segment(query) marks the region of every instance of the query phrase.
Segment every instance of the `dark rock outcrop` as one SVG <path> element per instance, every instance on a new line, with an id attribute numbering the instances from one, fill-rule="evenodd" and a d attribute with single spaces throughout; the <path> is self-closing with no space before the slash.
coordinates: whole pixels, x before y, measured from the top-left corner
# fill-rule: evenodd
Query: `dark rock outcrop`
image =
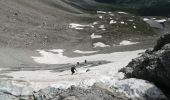
<path id="1" fill-rule="evenodd" d="M 169 90 L 170 88 L 170 34 L 166 34 L 163 36 L 158 40 L 156 45 L 153 50 L 146 50 L 146 52 L 141 55 L 141 56 L 137 58 L 132 60 L 126 67 L 119 71 L 125 73 L 125 77 L 128 78 L 137 78 L 147 80 L 154 83 L 159 87 L 164 90 Z"/>

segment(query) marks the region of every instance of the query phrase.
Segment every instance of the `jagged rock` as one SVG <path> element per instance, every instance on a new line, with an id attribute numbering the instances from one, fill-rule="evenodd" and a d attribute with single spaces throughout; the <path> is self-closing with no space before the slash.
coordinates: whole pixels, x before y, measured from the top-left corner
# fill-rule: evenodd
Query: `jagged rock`
<path id="1" fill-rule="evenodd" d="M 125 73 L 125 77 L 128 78 L 136 78 L 148 80 L 148 81 L 153 82 L 159 87 L 164 90 L 165 88 L 166 90 L 170 89 L 170 34 L 167 34 L 165 35 L 159 39 L 156 45 L 152 51 L 150 50 L 148 50 L 143 54 L 139 57 L 135 59 L 134 59 L 124 68 L 119 71 Z"/>
<path id="2" fill-rule="evenodd" d="M 102 88 L 100 88 L 96 85 L 93 86 L 87 89 L 85 89 L 78 87 L 73 86 L 65 90 L 63 89 L 57 89 L 50 87 L 46 89 L 38 91 L 40 92 L 34 93 L 34 96 L 35 100 L 50 100 L 48 99 L 53 100 L 129 100 L 127 99 L 121 98 L 114 96 L 111 92 L 106 89 Z"/>
<path id="3" fill-rule="evenodd" d="M 159 38 L 161 39 L 158 39 L 157 44 L 155 46 L 153 51 L 157 51 L 161 49 L 164 45 L 170 43 L 170 34 L 166 34 L 163 36 Z"/>
<path id="4" fill-rule="evenodd" d="M 106 84 L 100 83 L 96 83 L 92 86 L 88 88 L 82 88 L 74 86 L 69 87 L 71 88 L 65 89 L 58 89 L 51 87 L 49 87 L 45 89 L 43 89 L 33 94 L 35 100 L 166 100 L 166 96 L 163 94 L 161 90 L 156 87 L 156 86 L 149 82 L 144 80 L 134 79 L 126 79 L 124 80 L 115 80 L 115 84 L 111 85 L 111 86 Z"/>

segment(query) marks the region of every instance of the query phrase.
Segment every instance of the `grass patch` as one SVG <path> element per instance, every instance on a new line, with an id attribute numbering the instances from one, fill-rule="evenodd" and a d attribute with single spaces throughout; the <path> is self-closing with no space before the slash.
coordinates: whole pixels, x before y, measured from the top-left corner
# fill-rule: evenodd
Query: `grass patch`
<path id="1" fill-rule="evenodd" d="M 96 15 L 80 15 L 76 20 L 76 21 L 86 23 L 93 23 L 96 19 Z"/>

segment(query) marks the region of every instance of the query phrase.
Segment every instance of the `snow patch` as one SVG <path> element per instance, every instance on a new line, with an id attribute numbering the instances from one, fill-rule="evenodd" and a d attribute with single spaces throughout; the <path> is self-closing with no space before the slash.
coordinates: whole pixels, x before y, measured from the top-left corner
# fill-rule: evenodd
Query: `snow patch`
<path id="1" fill-rule="evenodd" d="M 71 58 L 63 55 L 63 52 L 62 54 L 58 54 L 50 52 L 43 50 L 38 50 L 38 52 L 39 52 L 41 56 L 38 57 L 32 56 L 33 60 L 38 63 L 45 64 L 66 64 L 70 63 L 73 64 L 78 61 L 80 62 L 84 62 L 85 58 L 86 59 L 90 61 L 101 61 L 99 60 L 113 61 L 112 55 L 116 55 L 114 53 L 108 54 L 99 54 L 88 56 L 79 57 L 75 57 Z M 93 46 L 100 47 L 109 47 L 109 45 L 105 45 L 104 43 L 99 42 L 97 43 Z M 118 54 L 117 52 L 116 54 Z M 119 57 L 121 57 L 120 55 Z"/>
<path id="2" fill-rule="evenodd" d="M 97 11 L 98 14 L 106 14 L 106 12 L 102 11 Z"/>
<path id="3" fill-rule="evenodd" d="M 87 27 L 94 27 L 91 25 L 83 25 L 75 23 L 71 23 L 69 24 L 69 28 L 70 28 L 78 30 L 82 30 Z"/>
<path id="4" fill-rule="evenodd" d="M 100 25 L 99 27 L 100 29 L 104 29 L 106 27 L 104 25 Z"/>
<path id="5" fill-rule="evenodd" d="M 129 20 L 127 21 L 133 22 L 135 20 Z"/>
<path id="6" fill-rule="evenodd" d="M 166 22 L 168 20 L 164 19 L 160 19 L 162 20 L 154 20 L 160 23 Z"/>
<path id="7" fill-rule="evenodd" d="M 145 21 L 146 21 L 150 20 L 147 18 L 142 19 Z"/>
<path id="8" fill-rule="evenodd" d="M 138 27 L 134 26 L 132 27 L 136 29 Z"/>
<path id="9" fill-rule="evenodd" d="M 115 16 L 115 14 L 111 14 L 113 13 L 109 14 L 111 16 Z"/>
<path id="10" fill-rule="evenodd" d="M 87 51 L 75 50 L 74 53 L 85 54 L 92 54 L 97 52 L 99 51 Z"/>
<path id="11" fill-rule="evenodd" d="M 48 50 L 55 53 L 59 53 L 60 54 L 64 52 L 64 50 L 62 49 L 51 49 L 53 50 Z"/>
<path id="12" fill-rule="evenodd" d="M 117 12 L 120 14 L 127 14 L 129 13 L 123 12 Z"/>
<path id="13" fill-rule="evenodd" d="M 94 48 L 99 47 L 110 47 L 110 45 L 107 45 L 101 42 L 98 42 L 93 44 L 94 46 Z"/>
<path id="14" fill-rule="evenodd" d="M 152 18 L 150 19 L 156 20 L 156 18 Z"/>
<path id="15" fill-rule="evenodd" d="M 120 43 L 119 45 L 121 46 L 128 45 L 138 44 L 140 42 L 133 42 L 126 40 L 124 40 L 121 42 Z"/>
<path id="16" fill-rule="evenodd" d="M 110 24 L 116 24 L 118 22 L 114 20 L 112 20 L 111 19 Z"/>
<path id="17" fill-rule="evenodd" d="M 104 16 L 99 16 L 100 19 L 104 18 L 102 17 Z"/>
<path id="18" fill-rule="evenodd" d="M 97 25 L 99 23 L 97 22 L 93 22 L 93 25 Z"/>
<path id="19" fill-rule="evenodd" d="M 102 38 L 102 35 L 95 35 L 95 34 L 94 32 L 91 36 L 92 39 L 101 38 Z"/>
<path id="20" fill-rule="evenodd" d="M 61 72 L 52 72 L 48 70 L 42 71 L 20 71 L 8 73 L 6 73 L 6 75 L 11 76 L 13 76 L 15 80 L 24 80 L 28 82 L 29 82 L 30 85 L 29 86 L 35 88 L 33 89 L 37 90 L 51 86 L 59 88 L 67 88 L 73 85 L 84 87 L 90 86 L 94 84 L 96 82 L 101 82 L 109 84 L 115 84 L 116 80 L 122 79 L 124 77 L 123 73 L 119 73 L 118 71 L 125 66 L 131 61 L 131 59 L 135 58 L 139 56 L 138 53 L 145 51 L 143 50 L 139 50 L 135 51 L 119 52 L 118 52 L 106 54 L 98 54 L 94 55 L 86 56 L 71 58 L 65 56 L 61 57 L 60 55 L 60 57 L 56 54 L 55 54 L 48 52 L 40 52 L 43 53 L 41 57 L 36 57 L 34 60 L 39 63 L 49 64 L 54 63 L 59 64 L 63 63 L 64 64 L 73 62 L 74 63 L 78 61 L 80 62 L 85 60 L 86 59 L 89 61 L 97 61 L 102 60 L 111 61 L 112 63 L 107 64 L 103 65 L 95 66 L 89 69 L 92 71 L 86 72 L 87 68 L 86 69 L 87 66 L 81 68 L 77 68 L 78 72 L 74 75 L 71 75 L 71 74 L 70 70 Z M 23 77 L 25 78 L 20 78 Z"/>
<path id="21" fill-rule="evenodd" d="M 119 23 L 124 24 L 126 23 L 122 21 L 122 22 Z"/>

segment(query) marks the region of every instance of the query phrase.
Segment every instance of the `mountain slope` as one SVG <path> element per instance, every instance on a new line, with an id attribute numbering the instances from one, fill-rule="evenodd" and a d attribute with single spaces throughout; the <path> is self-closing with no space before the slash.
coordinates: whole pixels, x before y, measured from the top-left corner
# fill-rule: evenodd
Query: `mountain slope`
<path id="1" fill-rule="evenodd" d="M 92 0 L 28 0 L 1 0 L 0 3 L 0 53 L 1 57 L 0 64 L 1 67 L 32 67 L 37 66 L 37 63 L 33 61 L 32 56 L 38 55 L 36 50 L 65 49 L 64 55 L 71 56 L 81 56 L 84 54 L 77 54 L 72 51 L 78 50 L 87 51 L 101 51 L 97 53 L 106 53 L 110 52 L 119 51 L 135 50 L 141 48 L 145 48 L 149 47 L 153 42 L 154 38 L 151 36 L 156 35 L 151 28 L 139 17 L 135 15 L 128 13 L 124 12 L 112 11 L 109 12 L 107 11 L 103 14 L 95 12 L 103 8 L 103 3 L 99 3 Z M 137 45 L 124 46 L 120 46 L 124 40 L 129 43 L 133 42 Z M 95 38 L 99 35 L 102 38 Z M 92 10 L 93 14 L 89 14 Z M 74 27 L 78 25 L 82 27 Z M 116 23 L 112 22 L 116 21 Z M 101 27 L 104 26 L 104 28 Z"/>
<path id="2" fill-rule="evenodd" d="M 159 16 L 168 16 L 170 14 L 170 10 L 169 5 L 170 7 L 170 1 L 168 0 L 95 0 L 95 1 L 103 3 L 109 3 L 111 9 L 117 9 L 127 11 L 133 12 L 134 14 L 134 12 L 138 14 L 147 16 L 149 15 L 156 16 L 154 15 Z"/>
<path id="3" fill-rule="evenodd" d="M 58 39 L 63 39 L 61 38 L 63 37 L 56 33 L 58 33 L 58 31 L 63 34 L 67 32 L 64 31 L 68 31 L 67 33 L 72 30 L 63 30 L 68 28 L 69 19 L 70 20 L 74 19 L 76 13 L 81 13 L 81 11 L 65 3 L 61 0 L 57 0 L 57 1 L 53 0 L 47 1 L 49 0 L 35 0 L 37 1 L 31 0 L 1 0 L 0 3 L 0 19 L 1 23 L 0 24 L 1 28 L 0 33 L 1 31 L 1 38 L 0 36 L 1 45 L 4 46 L 24 47 L 36 47 L 36 44 L 44 43 L 49 42 L 57 42 L 57 37 L 62 37 Z M 48 41 L 47 38 L 51 38 Z M 43 47 L 43 44 L 42 46 L 39 47 Z"/>

